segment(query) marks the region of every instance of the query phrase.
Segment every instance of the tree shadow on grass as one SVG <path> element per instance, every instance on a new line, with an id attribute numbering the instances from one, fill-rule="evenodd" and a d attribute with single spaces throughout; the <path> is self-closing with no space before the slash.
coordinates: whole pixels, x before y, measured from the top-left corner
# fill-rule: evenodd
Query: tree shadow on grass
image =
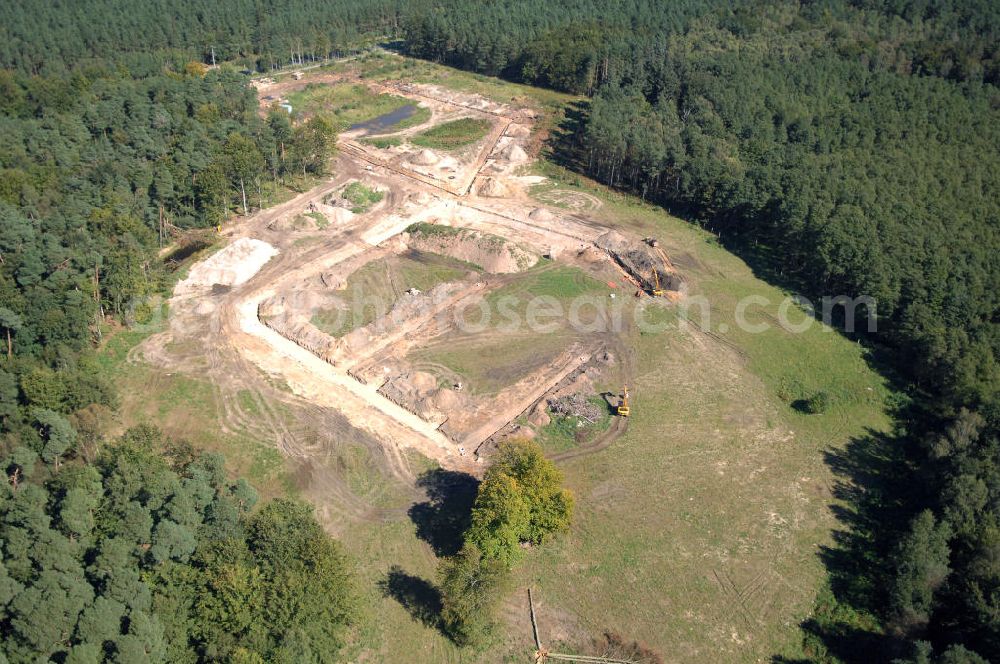
<path id="1" fill-rule="evenodd" d="M 431 583 L 417 576 L 406 573 L 400 566 L 394 565 L 388 571 L 385 578 L 378 582 L 379 589 L 385 597 L 389 597 L 397 601 L 416 620 L 425 626 L 440 629 L 441 625 L 442 598 L 438 589 Z"/>
<path id="2" fill-rule="evenodd" d="M 428 542 L 438 557 L 454 556 L 461 549 L 464 534 L 470 523 L 472 506 L 475 499 L 479 483 L 477 479 L 465 473 L 440 469 L 433 469 L 422 474 L 416 484 L 424 490 L 428 501 L 415 504 L 407 512 L 417 528 L 417 537 Z"/>
<path id="3" fill-rule="evenodd" d="M 866 435 L 853 439 L 843 448 L 832 448 L 824 452 L 825 461 L 837 478 L 831 491 L 837 502 L 829 505 L 840 525 L 833 533 L 833 544 L 820 547 L 818 554 L 827 571 L 829 590 L 822 593 L 812 616 L 801 623 L 805 649 L 810 656 L 821 660 L 832 656 L 842 662 L 888 661 L 908 654 L 904 643 L 881 630 L 879 617 L 889 613 L 888 592 L 892 578 L 891 556 L 893 547 L 912 516 L 907 506 L 920 503 L 913 498 L 921 489 L 906 458 L 907 439 L 869 430 Z M 798 661 L 777 656 L 771 662 L 786 663 Z"/>
<path id="4" fill-rule="evenodd" d="M 582 173 L 586 173 L 586 162 L 581 145 L 583 144 L 581 138 L 586 125 L 586 120 L 590 110 L 590 102 L 583 100 L 576 100 L 565 105 L 563 118 L 550 132 L 546 145 L 548 157 L 554 162 L 562 166 Z"/>

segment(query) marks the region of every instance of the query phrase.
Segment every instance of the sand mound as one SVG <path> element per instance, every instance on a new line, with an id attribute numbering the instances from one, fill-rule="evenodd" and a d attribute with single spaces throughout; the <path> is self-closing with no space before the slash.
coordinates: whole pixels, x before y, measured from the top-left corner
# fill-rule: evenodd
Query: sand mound
<path id="1" fill-rule="evenodd" d="M 528 417 L 528 422 L 534 426 L 539 427 L 543 427 L 551 423 L 551 418 L 548 413 L 547 404 L 545 400 L 541 400 L 535 407 L 532 412 Z"/>
<path id="2" fill-rule="evenodd" d="M 555 218 L 551 212 L 544 208 L 537 208 L 530 213 L 529 216 L 530 219 L 538 221 L 549 221 Z"/>
<path id="3" fill-rule="evenodd" d="M 536 435 L 535 431 L 527 427 L 520 425 L 515 425 L 508 434 L 508 438 L 514 440 L 527 440 L 534 439 Z"/>
<path id="4" fill-rule="evenodd" d="M 431 398 L 431 404 L 440 411 L 447 412 L 456 408 L 461 404 L 463 400 L 457 391 L 448 389 L 441 389 Z"/>
<path id="5" fill-rule="evenodd" d="M 524 271 L 538 262 L 538 256 L 501 237 L 466 229 L 456 229 L 448 227 L 432 227 L 431 229 L 417 230 L 410 233 L 408 245 L 411 249 L 444 255 L 477 265 L 488 273 L 510 273 Z"/>
<path id="6" fill-rule="evenodd" d="M 440 159 L 430 149 L 423 149 L 411 159 L 412 163 L 423 165 L 432 165 L 437 163 Z"/>
<path id="7" fill-rule="evenodd" d="M 278 231 L 308 231 L 317 229 L 318 225 L 315 219 L 308 215 L 302 214 L 294 213 L 292 214 L 283 216 L 268 224 L 267 229 Z"/>
<path id="8" fill-rule="evenodd" d="M 607 259 L 607 255 L 601 251 L 596 247 L 592 245 L 588 245 L 577 253 L 577 257 L 582 260 L 589 262 L 601 262 Z"/>
<path id="9" fill-rule="evenodd" d="M 513 143 L 503 151 L 503 156 L 511 162 L 520 162 L 525 161 L 529 158 L 527 154 L 517 143 Z"/>
<path id="10" fill-rule="evenodd" d="M 409 380 L 415 389 L 421 392 L 429 392 L 435 390 L 437 387 L 437 380 L 432 374 L 420 371 L 414 371 Z"/>
<path id="11" fill-rule="evenodd" d="M 462 398 L 450 390 L 437 388 L 435 377 L 423 372 L 417 371 L 411 373 L 403 373 L 392 377 L 379 388 L 378 392 L 391 401 L 430 422 L 441 423 L 448 418 L 442 411 L 448 408 L 458 408 L 461 404 Z"/>
<path id="12" fill-rule="evenodd" d="M 494 178 L 486 177 L 478 189 L 479 195 L 487 197 L 503 197 L 508 195 L 508 190 L 500 181 Z"/>
<path id="13" fill-rule="evenodd" d="M 278 253 L 277 249 L 263 241 L 247 238 L 241 238 L 213 255 L 204 261 L 192 267 L 187 278 L 178 287 L 178 292 L 217 284 L 225 286 L 236 286 L 244 283 L 254 276 L 270 259 Z"/>
<path id="14" fill-rule="evenodd" d="M 512 137 L 523 138 L 529 136 L 530 132 L 528 128 L 523 125 L 515 124 L 511 124 L 508 128 L 507 135 Z"/>

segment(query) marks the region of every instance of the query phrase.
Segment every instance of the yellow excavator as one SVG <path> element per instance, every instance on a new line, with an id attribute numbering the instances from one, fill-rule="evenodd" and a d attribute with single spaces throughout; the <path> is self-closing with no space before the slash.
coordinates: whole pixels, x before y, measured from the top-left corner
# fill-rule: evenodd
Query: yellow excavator
<path id="1" fill-rule="evenodd" d="M 658 273 L 654 266 L 652 270 L 653 281 L 654 283 L 654 287 L 651 292 L 652 295 L 656 297 L 661 297 L 665 295 L 665 291 L 661 288 L 658 276 Z"/>
<path id="2" fill-rule="evenodd" d="M 625 385 L 620 396 L 620 402 L 616 409 L 617 416 L 627 417 L 630 415 L 629 396 L 627 385 Z"/>

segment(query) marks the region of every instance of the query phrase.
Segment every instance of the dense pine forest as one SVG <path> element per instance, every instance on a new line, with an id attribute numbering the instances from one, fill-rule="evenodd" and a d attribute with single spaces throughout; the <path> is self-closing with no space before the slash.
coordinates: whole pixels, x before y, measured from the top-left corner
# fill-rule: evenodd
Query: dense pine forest
<path id="1" fill-rule="evenodd" d="M 266 204 L 268 188 L 303 173 L 322 174 L 334 129 L 318 121 L 292 128 L 283 113 L 260 119 L 246 77 L 229 69 L 208 70 L 212 58 L 258 69 L 328 57 L 372 39 L 397 38 L 410 55 L 581 95 L 548 145 L 553 159 L 607 184 L 646 198 L 709 228 L 769 279 L 809 296 L 871 296 L 877 300 L 878 332 L 860 336 L 899 388 L 895 436 L 858 441 L 841 462 L 863 489 L 845 496 L 852 515 L 836 548 L 825 553 L 831 587 L 804 628 L 807 650 L 819 661 L 975 662 L 1000 659 L 1000 140 L 1000 4 L 983 0 L 762 2 L 554 0 L 321 2 L 159 0 L 89 0 L 71 3 L 15 1 L 0 7 L 0 430 L 6 482 L 0 494 L 0 631 L 6 660 L 117 661 L 322 661 L 335 656 L 340 630 L 354 619 L 349 565 L 303 505 L 283 500 L 259 507 L 248 484 L 226 480 L 218 457 L 200 456 L 146 428 L 109 440 L 102 425 L 116 406 L 115 388 L 98 377 L 93 352 L 103 320 L 141 318 L 143 297 L 163 289 L 171 277 L 156 258 L 164 218 L 176 229 L 209 228 L 227 214 Z M 481 553 L 477 542 L 454 565 Z"/>
<path id="2" fill-rule="evenodd" d="M 265 69 L 292 61 L 299 62 L 324 58 L 358 45 L 363 39 L 393 32 L 399 24 L 399 3 L 385 0 L 356 0 L 276 2 L 272 0 L 236 0 L 214 3 L 197 0 L 145 0 L 139 4 L 125 0 L 92 0 L 69 3 L 47 0 L 40 2 L 17 0 L 0 6 L 0 20 L 5 38 L 0 48 L 0 66 L 34 74 L 59 73 L 106 61 L 125 63 L 133 72 L 156 73 L 165 61 L 194 59 L 208 63 L 225 61 Z"/>

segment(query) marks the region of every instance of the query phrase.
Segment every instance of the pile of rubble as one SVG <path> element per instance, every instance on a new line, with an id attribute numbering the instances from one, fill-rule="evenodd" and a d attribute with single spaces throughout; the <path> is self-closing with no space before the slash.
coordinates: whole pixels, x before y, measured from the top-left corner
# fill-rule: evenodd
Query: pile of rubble
<path id="1" fill-rule="evenodd" d="M 567 417 L 576 417 L 589 423 L 597 423 L 604 413 L 601 406 L 588 399 L 583 393 L 576 393 L 547 401 L 549 410 L 553 413 Z"/>

